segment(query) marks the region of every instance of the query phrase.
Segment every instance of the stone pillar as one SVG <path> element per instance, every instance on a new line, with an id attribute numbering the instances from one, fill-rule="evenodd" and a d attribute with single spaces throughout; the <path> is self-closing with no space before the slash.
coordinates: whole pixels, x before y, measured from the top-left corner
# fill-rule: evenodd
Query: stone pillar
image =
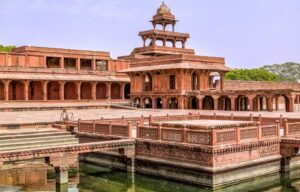
<path id="1" fill-rule="evenodd" d="M 106 85 L 106 97 L 109 101 L 111 98 L 111 82 L 107 82 Z"/>
<path id="2" fill-rule="evenodd" d="M 232 96 L 228 97 L 231 99 L 231 111 L 235 111 L 235 104 L 236 96 Z"/>
<path id="3" fill-rule="evenodd" d="M 9 101 L 9 85 L 11 81 L 12 80 L 5 80 L 4 83 L 4 99 L 5 101 Z"/>
<path id="4" fill-rule="evenodd" d="M 58 166 L 60 167 L 55 167 L 56 175 L 56 183 L 59 184 L 64 184 L 68 183 L 68 167 L 66 166 Z"/>
<path id="5" fill-rule="evenodd" d="M 81 82 L 77 82 L 77 100 L 81 100 Z"/>
<path id="6" fill-rule="evenodd" d="M 135 147 L 132 147 L 124 149 L 124 151 L 126 158 L 127 171 L 132 173 L 136 172 L 135 159 Z"/>
<path id="7" fill-rule="evenodd" d="M 60 68 L 64 68 L 64 57 L 61 57 L 60 60 Z"/>
<path id="8" fill-rule="evenodd" d="M 224 73 L 220 73 L 220 90 L 222 91 L 224 88 Z"/>
<path id="9" fill-rule="evenodd" d="M 282 173 L 287 172 L 291 171 L 290 170 L 290 157 L 284 157 L 282 158 L 281 159 L 281 166 L 280 170 Z"/>
<path id="10" fill-rule="evenodd" d="M 47 99 L 47 93 L 48 95 L 47 91 L 47 87 L 48 81 L 42 81 L 42 86 L 43 96 L 43 100 L 46 101 Z"/>
<path id="11" fill-rule="evenodd" d="M 280 110 L 279 109 L 279 107 L 278 98 L 280 97 L 275 97 L 275 98 L 276 111 Z"/>
<path id="12" fill-rule="evenodd" d="M 60 81 L 59 83 L 60 87 L 60 100 L 64 100 L 64 88 L 65 82 L 64 81 Z"/>
<path id="13" fill-rule="evenodd" d="M 168 109 L 169 107 L 168 106 L 168 102 L 167 98 L 162 98 L 162 108 L 164 109 Z"/>
<path id="14" fill-rule="evenodd" d="M 266 97 L 267 101 L 267 111 L 272 112 L 273 110 L 273 105 L 272 107 L 273 103 L 272 101 L 273 97 L 272 96 L 268 96 Z"/>
<path id="15" fill-rule="evenodd" d="M 203 108 L 203 100 L 204 96 L 197 96 L 198 102 L 198 107 L 201 111 Z"/>
<path id="16" fill-rule="evenodd" d="M 249 111 L 254 111 L 254 106 L 253 108 L 254 104 L 254 101 L 255 95 L 249 95 L 247 96 L 249 100 Z"/>
<path id="17" fill-rule="evenodd" d="M 96 90 L 97 82 L 93 82 L 91 83 L 92 89 L 91 93 L 92 95 L 92 99 L 95 100 L 96 100 Z"/>
<path id="18" fill-rule="evenodd" d="M 292 95 L 288 97 L 289 101 L 289 111 L 287 112 L 294 112 L 294 99 L 293 95 Z"/>
<path id="19" fill-rule="evenodd" d="M 179 97 L 178 100 L 178 109 L 184 109 L 184 101 L 182 97 Z"/>
<path id="20" fill-rule="evenodd" d="M 24 83 L 24 97 L 25 101 L 28 101 L 29 100 L 28 95 L 28 90 L 30 81 L 29 80 L 25 80 Z"/>
<path id="21" fill-rule="evenodd" d="M 80 64 L 80 58 L 77 58 L 76 61 L 76 69 L 79 70 L 81 69 Z"/>
<path id="22" fill-rule="evenodd" d="M 120 90 L 121 88 L 120 93 L 121 99 L 124 100 L 125 96 L 124 95 L 124 91 L 125 83 L 121 83 L 120 86 Z M 153 102 L 153 101 L 152 100 L 152 102 Z"/>
<path id="23" fill-rule="evenodd" d="M 96 60 L 94 59 L 92 59 L 92 70 L 95 71 L 96 69 Z"/>
<path id="24" fill-rule="evenodd" d="M 214 110 L 218 110 L 218 99 L 219 97 L 218 96 L 214 96 L 213 98 L 214 104 Z"/>

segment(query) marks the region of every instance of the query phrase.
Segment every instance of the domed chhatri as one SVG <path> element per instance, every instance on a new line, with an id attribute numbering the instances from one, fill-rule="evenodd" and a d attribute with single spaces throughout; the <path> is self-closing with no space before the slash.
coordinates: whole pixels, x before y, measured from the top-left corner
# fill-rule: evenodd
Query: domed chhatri
<path id="1" fill-rule="evenodd" d="M 157 15 L 162 14 L 171 14 L 170 8 L 166 5 L 165 4 L 163 1 L 162 3 L 159 8 L 158 8 L 156 13 Z"/>

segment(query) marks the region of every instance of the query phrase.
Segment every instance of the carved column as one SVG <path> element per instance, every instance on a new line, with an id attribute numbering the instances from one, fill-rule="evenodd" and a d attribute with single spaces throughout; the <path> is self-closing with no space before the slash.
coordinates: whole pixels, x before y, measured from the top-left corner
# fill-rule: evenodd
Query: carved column
<path id="1" fill-rule="evenodd" d="M 96 90 L 97 82 L 93 82 L 91 83 L 92 89 L 91 93 L 92 95 L 92 99 L 95 100 L 96 100 Z"/>
<path id="2" fill-rule="evenodd" d="M 169 107 L 168 106 L 168 102 L 167 98 L 162 98 L 162 108 L 164 109 L 168 109 Z"/>
<path id="3" fill-rule="evenodd" d="M 289 101 L 289 108 L 288 106 L 289 110 L 288 112 L 294 112 L 294 97 L 295 96 L 291 95 L 288 97 Z"/>
<path id="4" fill-rule="evenodd" d="M 218 110 L 218 98 L 220 97 L 216 96 L 213 96 L 214 106 L 214 110 Z"/>
<path id="5" fill-rule="evenodd" d="M 111 98 L 111 82 L 107 82 L 106 85 L 106 97 L 109 101 Z"/>
<path id="6" fill-rule="evenodd" d="M 29 100 L 28 95 L 28 90 L 30 81 L 29 80 L 25 80 L 24 83 L 24 97 L 25 101 L 28 101 Z"/>
<path id="7" fill-rule="evenodd" d="M 273 105 L 272 107 L 273 103 L 272 101 L 273 97 L 272 96 L 268 96 L 266 97 L 267 103 L 267 111 L 272 112 L 273 110 Z"/>
<path id="8" fill-rule="evenodd" d="M 220 90 L 222 91 L 224 88 L 224 73 L 220 73 Z"/>
<path id="9" fill-rule="evenodd" d="M 61 57 L 60 60 L 60 68 L 64 68 L 64 57 Z"/>
<path id="10" fill-rule="evenodd" d="M 60 87 L 60 100 L 64 100 L 64 88 L 65 82 L 64 81 L 60 81 L 59 83 Z"/>
<path id="11" fill-rule="evenodd" d="M 120 93 L 121 98 L 123 101 L 125 97 L 124 96 L 124 91 L 125 83 L 121 83 L 120 86 L 120 90 L 121 88 Z"/>
<path id="12" fill-rule="evenodd" d="M 197 96 L 198 102 L 198 107 L 201 111 L 203 108 L 203 100 L 204 96 L 200 95 Z"/>
<path id="13" fill-rule="evenodd" d="M 69 167 L 67 166 L 58 166 L 60 167 L 55 167 L 56 175 L 56 183 L 60 184 L 64 184 L 68 183 L 68 173 Z"/>
<path id="14" fill-rule="evenodd" d="M 249 111 L 254 111 L 253 106 L 254 106 L 253 102 L 255 97 L 255 95 L 249 95 L 247 96 L 249 100 Z"/>
<path id="15" fill-rule="evenodd" d="M 42 86 L 43 96 L 43 100 L 46 101 L 47 99 L 47 93 L 48 95 L 47 91 L 47 87 L 48 81 L 42 81 Z"/>
<path id="16" fill-rule="evenodd" d="M 94 59 L 92 59 L 92 70 L 95 71 L 96 69 L 96 60 Z"/>
<path id="17" fill-rule="evenodd" d="M 4 83 L 4 97 L 5 101 L 8 101 L 9 99 L 9 85 L 11 81 L 12 80 L 5 80 Z"/>
<path id="18" fill-rule="evenodd" d="M 231 100 L 231 111 L 235 111 L 235 105 L 236 101 L 235 103 L 236 97 L 237 96 L 231 96 L 229 97 Z"/>
<path id="19" fill-rule="evenodd" d="M 182 97 L 179 97 L 178 100 L 178 109 L 184 109 L 184 101 Z"/>
<path id="20" fill-rule="evenodd" d="M 81 83 L 83 82 L 77 82 L 77 100 L 81 100 Z"/>
<path id="21" fill-rule="evenodd" d="M 80 64 L 80 58 L 77 58 L 76 61 L 76 69 L 79 70 L 81 69 Z"/>

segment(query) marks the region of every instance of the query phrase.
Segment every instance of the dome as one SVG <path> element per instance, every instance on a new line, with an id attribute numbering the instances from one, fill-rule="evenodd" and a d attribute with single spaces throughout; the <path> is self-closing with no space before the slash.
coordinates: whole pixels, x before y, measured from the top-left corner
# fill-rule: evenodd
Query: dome
<path id="1" fill-rule="evenodd" d="M 162 5 L 160 5 L 160 6 L 157 10 L 156 14 L 158 15 L 159 14 L 171 14 L 171 12 L 168 6 L 165 5 L 163 1 Z"/>

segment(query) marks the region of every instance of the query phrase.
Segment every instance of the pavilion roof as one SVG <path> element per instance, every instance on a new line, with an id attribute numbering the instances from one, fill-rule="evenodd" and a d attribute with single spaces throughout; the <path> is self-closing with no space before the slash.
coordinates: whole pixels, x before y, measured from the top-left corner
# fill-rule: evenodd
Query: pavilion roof
<path id="1" fill-rule="evenodd" d="M 192 63 L 174 63 L 172 64 L 154 65 L 130 68 L 119 71 L 125 73 L 132 72 L 151 71 L 157 70 L 176 69 L 198 69 L 207 70 L 224 71 L 228 71 L 232 70 L 224 65 L 209 63 L 211 64 L 203 63 L 196 63 L 198 64 Z"/>

